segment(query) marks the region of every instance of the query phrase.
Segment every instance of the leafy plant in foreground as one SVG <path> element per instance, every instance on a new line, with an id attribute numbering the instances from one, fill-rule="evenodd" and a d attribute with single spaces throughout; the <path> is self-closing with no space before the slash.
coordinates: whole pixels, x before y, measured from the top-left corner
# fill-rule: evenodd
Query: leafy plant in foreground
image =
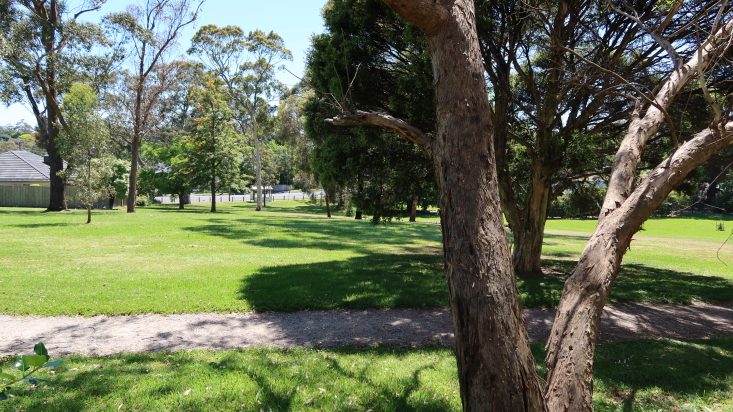
<path id="1" fill-rule="evenodd" d="M 25 381 L 31 384 L 36 384 L 42 381 L 30 376 L 42 368 L 53 368 L 61 364 L 64 361 L 60 360 L 50 361 L 50 357 L 46 348 L 42 342 L 38 342 L 34 347 L 34 354 L 30 355 L 20 355 L 13 366 L 21 372 L 21 376 L 19 377 L 0 371 L 0 401 L 8 399 L 7 394 L 11 387 Z"/>

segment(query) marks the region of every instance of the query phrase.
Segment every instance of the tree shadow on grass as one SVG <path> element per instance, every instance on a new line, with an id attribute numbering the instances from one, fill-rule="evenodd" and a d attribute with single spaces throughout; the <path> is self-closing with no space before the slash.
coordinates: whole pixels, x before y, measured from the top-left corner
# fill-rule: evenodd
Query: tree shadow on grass
<path id="1" fill-rule="evenodd" d="M 442 268 L 442 257 L 430 254 L 401 254 L 397 255 L 383 254 L 371 254 L 366 256 L 337 261 L 267 267 L 241 280 L 240 298 L 247 301 L 255 311 L 292 311 L 310 309 L 325 310 L 343 308 L 355 309 L 376 308 L 415 308 L 447 306 L 447 291 Z"/>
<path id="2" fill-rule="evenodd" d="M 183 209 L 179 209 L 177 205 L 162 205 L 148 206 L 141 208 L 144 210 L 149 210 L 165 212 L 171 212 L 189 214 L 208 214 L 212 215 L 223 214 L 231 214 L 231 212 L 224 210 L 220 210 L 212 213 L 209 208 L 211 204 L 207 204 L 203 205 L 199 205 L 193 206 L 187 205 L 187 208 Z"/>
<path id="3" fill-rule="evenodd" d="M 598 346 L 595 359 L 594 380 L 596 391 L 594 406 L 598 410 L 672 410 L 679 405 L 679 401 L 685 398 L 710 396 L 714 399 L 723 400 L 727 398 L 726 394 L 733 390 L 733 338 L 714 338 L 709 340 L 691 341 L 679 341 L 666 339 L 654 340 L 639 340 L 602 344 Z M 532 350 L 536 360 L 539 374 L 543 377 L 547 371 L 544 364 L 545 352 L 544 345 L 532 344 Z M 714 391 L 720 391 L 716 396 Z"/>
<path id="4" fill-rule="evenodd" d="M 679 402 L 685 398 L 712 396 L 720 400 L 727 398 L 733 389 L 733 338 L 686 342 L 670 340 L 642 340 L 622 342 L 611 345 L 602 345 L 597 353 L 595 364 L 596 375 L 594 379 L 605 387 L 609 398 L 621 404 L 624 411 L 656 409 L 660 408 L 670 410 L 679 406 Z M 675 396 L 677 400 L 644 391 L 659 388 L 662 392 Z"/>
<path id="5" fill-rule="evenodd" d="M 305 248 L 325 250 L 349 250 L 364 254 L 373 252 L 374 246 L 384 245 L 397 246 L 405 252 L 423 253 L 431 250 L 423 244 L 427 241 L 432 242 L 436 245 L 432 249 L 436 249 L 441 239 L 440 231 L 429 225 L 381 225 L 375 226 L 365 222 L 339 221 L 324 219 L 300 218 L 291 218 L 284 219 L 276 217 L 254 218 L 243 218 L 232 221 L 212 217 L 204 224 L 183 228 L 189 231 L 241 241 L 251 245 L 272 248 Z"/>
<path id="6" fill-rule="evenodd" d="M 712 276 L 702 276 L 684 272 L 655 268 L 637 264 L 624 264 L 614 283 L 609 301 L 611 303 L 632 302 L 688 304 L 694 301 L 701 301 L 710 303 L 731 301 L 733 297 L 733 282 L 724 278 Z M 543 265 L 560 275 L 532 276 L 519 276 L 519 287 L 523 302 L 526 307 L 556 307 L 559 301 L 566 276 L 575 267 L 576 261 L 556 259 L 543 259 Z"/>
<path id="7" fill-rule="evenodd" d="M 179 352 L 175 353 L 146 353 L 87 359 L 75 357 L 68 360 L 68 365 L 59 369 L 58 377 L 50 386 L 14 391 L 18 396 L 0 405 L 16 410 L 39 411 L 102 410 L 192 410 L 197 411 L 220 410 L 392 410 L 407 411 L 418 410 L 439 411 L 456 410 L 455 379 L 449 378 L 455 371 L 445 348 L 420 349 L 421 356 L 417 356 L 414 349 L 379 347 L 354 349 L 348 348 L 324 351 L 300 350 L 254 349 L 216 353 Z M 374 366 L 374 361 L 379 362 L 387 358 L 390 367 L 397 369 L 399 377 Z M 437 384 L 421 378 L 425 371 L 449 377 Z M 82 371 L 68 371 L 72 367 L 78 367 Z"/>
<path id="8" fill-rule="evenodd" d="M 45 223 L 36 223 L 14 224 L 8 226 L 23 229 L 32 229 L 41 228 L 56 227 L 79 226 L 83 226 L 86 224 L 82 221 L 78 222 L 79 223 L 73 222 L 67 222 Z"/>

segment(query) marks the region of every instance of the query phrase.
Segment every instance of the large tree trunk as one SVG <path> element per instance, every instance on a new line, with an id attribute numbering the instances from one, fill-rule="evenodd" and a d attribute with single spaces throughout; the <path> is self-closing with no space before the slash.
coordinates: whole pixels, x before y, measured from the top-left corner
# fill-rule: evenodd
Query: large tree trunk
<path id="1" fill-rule="evenodd" d="M 179 204 L 178 206 L 179 210 L 184 210 L 184 209 L 186 202 L 186 196 L 184 192 L 182 191 L 181 190 L 178 194 Z"/>
<path id="2" fill-rule="evenodd" d="M 331 212 L 329 200 L 329 195 L 327 191 L 325 193 L 325 202 L 327 218 L 331 219 Z"/>
<path id="3" fill-rule="evenodd" d="M 482 61 L 476 32 L 473 0 L 414 1 L 386 0 L 391 7 L 418 26 L 427 35 L 433 64 L 436 97 L 437 139 L 432 147 L 439 187 L 445 261 L 455 336 L 460 388 L 464 410 L 531 411 L 544 410 L 542 395 L 521 312 L 516 284 L 501 212 L 492 140 L 492 128 Z"/>
<path id="4" fill-rule="evenodd" d="M 439 187 L 444 253 L 454 330 L 460 389 L 464 410 L 544 411 L 544 401 L 521 312 L 518 293 L 501 212 L 492 134 L 492 127 L 482 59 L 476 34 L 474 3 L 470 0 L 384 0 L 388 5 L 419 28 L 427 37 L 431 54 L 434 78 L 437 129 L 435 140 L 403 121 L 383 113 L 357 112 L 329 120 L 336 125 L 374 125 L 393 131 L 405 139 L 420 145 L 433 159 Z"/>
<path id="5" fill-rule="evenodd" d="M 57 174 L 64 170 L 63 165 L 63 160 L 55 146 L 55 137 L 49 136 L 49 141 L 46 148 L 48 154 L 50 179 L 50 197 L 48 211 L 62 211 L 67 208 L 65 196 L 65 181 Z M 58 135 L 58 130 L 56 129 L 55 134 Z M 51 128 L 54 129 L 53 125 Z"/>
<path id="6" fill-rule="evenodd" d="M 46 130 L 46 136 L 45 147 L 48 155 L 50 172 L 50 197 L 48 211 L 61 211 L 66 209 L 65 190 L 65 181 L 57 174 L 64 170 L 62 158 L 56 147 L 56 142 L 59 132 L 61 114 L 58 107 L 57 72 L 57 65 L 56 34 L 59 15 L 57 1 L 53 0 L 49 4 L 48 17 L 48 24 L 42 25 L 44 47 L 46 54 L 46 64 L 45 73 L 46 89 L 45 93 L 47 122 L 45 122 Z"/>

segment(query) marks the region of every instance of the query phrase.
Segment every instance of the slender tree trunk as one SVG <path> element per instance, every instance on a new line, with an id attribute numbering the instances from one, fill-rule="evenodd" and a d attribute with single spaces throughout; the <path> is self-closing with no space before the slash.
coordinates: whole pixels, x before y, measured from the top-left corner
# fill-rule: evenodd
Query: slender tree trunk
<path id="1" fill-rule="evenodd" d="M 129 185 L 127 203 L 127 213 L 133 213 L 136 211 L 137 190 L 138 164 L 140 147 L 142 139 L 142 98 L 144 90 L 144 81 L 143 72 L 144 74 L 143 60 L 140 60 L 139 74 L 137 82 L 134 112 L 134 119 L 133 134 L 131 144 L 131 165 L 129 177 Z"/>
<path id="2" fill-rule="evenodd" d="M 179 210 L 184 210 L 185 204 L 186 204 L 185 193 L 182 191 L 178 192 L 179 204 L 178 206 Z"/>
<path id="3" fill-rule="evenodd" d="M 476 35 L 474 7 L 472 0 L 447 0 L 406 2 L 399 0 L 385 0 L 391 7 L 418 26 L 427 35 L 432 59 L 436 97 L 437 138 L 433 146 L 433 156 L 440 190 L 441 222 L 451 310 L 453 319 L 461 396 L 464 410 L 529 411 L 544 411 L 544 403 L 520 307 L 518 293 L 501 212 L 493 146 L 492 128 L 482 60 Z"/>
<path id="4" fill-rule="evenodd" d="M 253 119 L 253 132 L 255 147 L 255 175 L 257 191 L 256 192 L 256 211 L 261 211 L 263 206 L 263 197 L 262 174 L 261 172 L 262 164 L 261 143 L 258 134 L 258 127 L 256 117 L 256 110 Z M 256 95 L 255 98 L 256 101 Z"/>
<path id="5" fill-rule="evenodd" d="M 522 211 L 523 215 L 519 227 L 513 231 L 514 238 L 513 261 L 515 272 L 523 274 L 536 275 L 542 275 L 541 259 L 544 231 L 551 195 L 551 185 L 548 178 L 541 176 L 543 165 L 536 161 L 533 168 L 532 186 L 528 196 L 526 206 Z"/>
<path id="6" fill-rule="evenodd" d="M 416 220 L 417 208 L 418 198 L 414 196 L 410 202 L 409 213 L 409 222 L 415 222 Z"/>
<path id="7" fill-rule="evenodd" d="M 91 217 L 92 215 L 91 210 L 91 206 L 88 205 L 87 208 L 87 219 L 86 224 L 90 224 L 91 222 Z"/>
<path id="8" fill-rule="evenodd" d="M 216 208 L 216 187 L 215 178 L 212 177 L 212 179 L 210 183 L 211 197 L 211 205 L 210 212 L 214 213 L 217 211 Z"/>
<path id="9" fill-rule="evenodd" d="M 331 216 L 332 218 L 331 213 L 329 198 L 329 195 L 327 191 L 325 193 L 325 203 L 327 216 L 330 220 Z"/>

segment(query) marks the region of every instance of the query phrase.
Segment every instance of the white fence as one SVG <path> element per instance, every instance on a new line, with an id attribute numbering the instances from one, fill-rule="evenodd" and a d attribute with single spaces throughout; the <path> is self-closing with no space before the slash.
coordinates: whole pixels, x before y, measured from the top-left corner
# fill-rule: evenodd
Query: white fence
<path id="1" fill-rule="evenodd" d="M 305 200 L 311 198 L 311 194 L 302 192 L 296 193 L 281 193 L 267 194 L 267 201 L 269 202 L 277 200 Z M 232 202 L 254 202 L 255 198 L 253 194 L 237 195 L 228 195 L 217 195 L 216 198 L 217 203 Z M 190 195 L 190 200 L 192 203 L 205 202 L 211 202 L 211 195 L 194 195 Z M 167 196 L 156 196 L 155 199 L 162 203 L 178 203 L 178 198 L 174 196 L 165 195 Z M 313 195 L 317 199 L 323 198 L 323 192 L 314 192 Z"/>

